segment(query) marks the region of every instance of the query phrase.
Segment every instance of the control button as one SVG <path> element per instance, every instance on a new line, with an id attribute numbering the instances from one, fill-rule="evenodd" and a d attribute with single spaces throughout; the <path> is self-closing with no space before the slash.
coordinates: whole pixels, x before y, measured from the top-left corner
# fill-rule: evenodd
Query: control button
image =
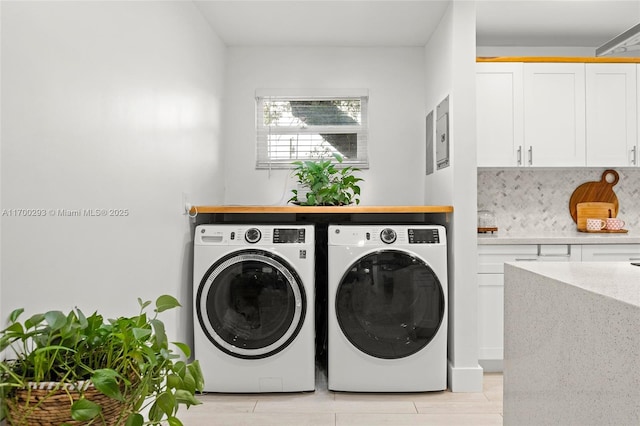
<path id="1" fill-rule="evenodd" d="M 371 240 L 371 236 L 370 232 L 366 232 L 366 239 L 367 241 Z"/>
<path id="2" fill-rule="evenodd" d="M 261 231 L 256 228 L 249 228 L 245 233 L 245 240 L 250 243 L 255 243 L 259 241 L 261 237 Z"/>
<path id="3" fill-rule="evenodd" d="M 384 228 L 386 229 L 383 229 L 380 235 L 381 240 L 385 243 L 390 244 L 396 241 L 397 235 L 395 231 L 393 229 L 389 228 Z"/>
<path id="4" fill-rule="evenodd" d="M 231 232 L 230 237 L 231 240 L 235 240 L 235 232 Z"/>

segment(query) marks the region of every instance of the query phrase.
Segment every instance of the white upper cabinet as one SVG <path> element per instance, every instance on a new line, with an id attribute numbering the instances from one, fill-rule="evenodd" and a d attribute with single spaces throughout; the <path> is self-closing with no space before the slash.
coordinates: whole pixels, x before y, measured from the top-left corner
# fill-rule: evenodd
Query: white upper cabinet
<path id="1" fill-rule="evenodd" d="M 476 64 L 477 118 L 477 161 L 479 167 L 640 167 L 640 65 L 633 63 L 551 63 L 481 62 Z"/>
<path id="2" fill-rule="evenodd" d="M 523 88 L 522 63 L 476 63 L 477 129 L 477 161 L 479 167 L 515 166 L 522 165 L 523 135 Z"/>
<path id="3" fill-rule="evenodd" d="M 525 164 L 531 166 L 586 166 L 585 118 L 585 65 L 581 63 L 524 63 L 524 134 Z"/>
<path id="4" fill-rule="evenodd" d="M 601 64 L 586 64 L 586 116 L 587 166 L 597 166 L 608 167 L 637 165 L 638 158 L 637 145 L 637 123 L 638 119 L 637 106 L 637 87 L 636 72 L 637 64 L 632 64 L 603 63 Z"/>

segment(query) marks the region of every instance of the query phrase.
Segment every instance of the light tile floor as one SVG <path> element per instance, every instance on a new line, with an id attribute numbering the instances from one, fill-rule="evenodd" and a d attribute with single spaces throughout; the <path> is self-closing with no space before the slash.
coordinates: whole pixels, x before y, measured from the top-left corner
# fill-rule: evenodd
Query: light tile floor
<path id="1" fill-rule="evenodd" d="M 336 392 L 327 390 L 326 375 L 319 370 L 317 375 L 316 392 L 276 394 L 207 394 L 198 396 L 204 404 L 188 409 L 180 408 L 179 417 L 187 426 L 364 426 L 502 426 L 502 393 L 503 385 L 502 374 L 490 373 L 484 374 L 483 393 L 453 393 L 448 391 L 419 393 L 391 393 L 379 394 Z"/>

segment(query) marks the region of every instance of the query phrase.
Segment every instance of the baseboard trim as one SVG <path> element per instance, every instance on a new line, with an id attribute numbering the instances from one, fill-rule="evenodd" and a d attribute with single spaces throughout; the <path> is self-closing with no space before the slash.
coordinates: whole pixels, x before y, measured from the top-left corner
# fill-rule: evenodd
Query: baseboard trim
<path id="1" fill-rule="evenodd" d="M 453 392 L 482 392 L 483 388 L 483 368 L 479 365 L 476 367 L 454 367 L 449 360 L 448 365 L 448 388 Z"/>

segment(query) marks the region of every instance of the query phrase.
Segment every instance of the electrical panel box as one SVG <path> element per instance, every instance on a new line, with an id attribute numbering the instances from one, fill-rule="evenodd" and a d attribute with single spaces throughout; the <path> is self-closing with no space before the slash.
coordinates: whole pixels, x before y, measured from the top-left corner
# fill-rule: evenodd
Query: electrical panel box
<path id="1" fill-rule="evenodd" d="M 448 96 L 437 106 L 436 113 L 437 111 L 436 130 L 436 164 L 438 170 L 444 168 L 448 167 L 450 163 L 449 156 L 450 149 L 449 142 L 449 98 Z"/>

